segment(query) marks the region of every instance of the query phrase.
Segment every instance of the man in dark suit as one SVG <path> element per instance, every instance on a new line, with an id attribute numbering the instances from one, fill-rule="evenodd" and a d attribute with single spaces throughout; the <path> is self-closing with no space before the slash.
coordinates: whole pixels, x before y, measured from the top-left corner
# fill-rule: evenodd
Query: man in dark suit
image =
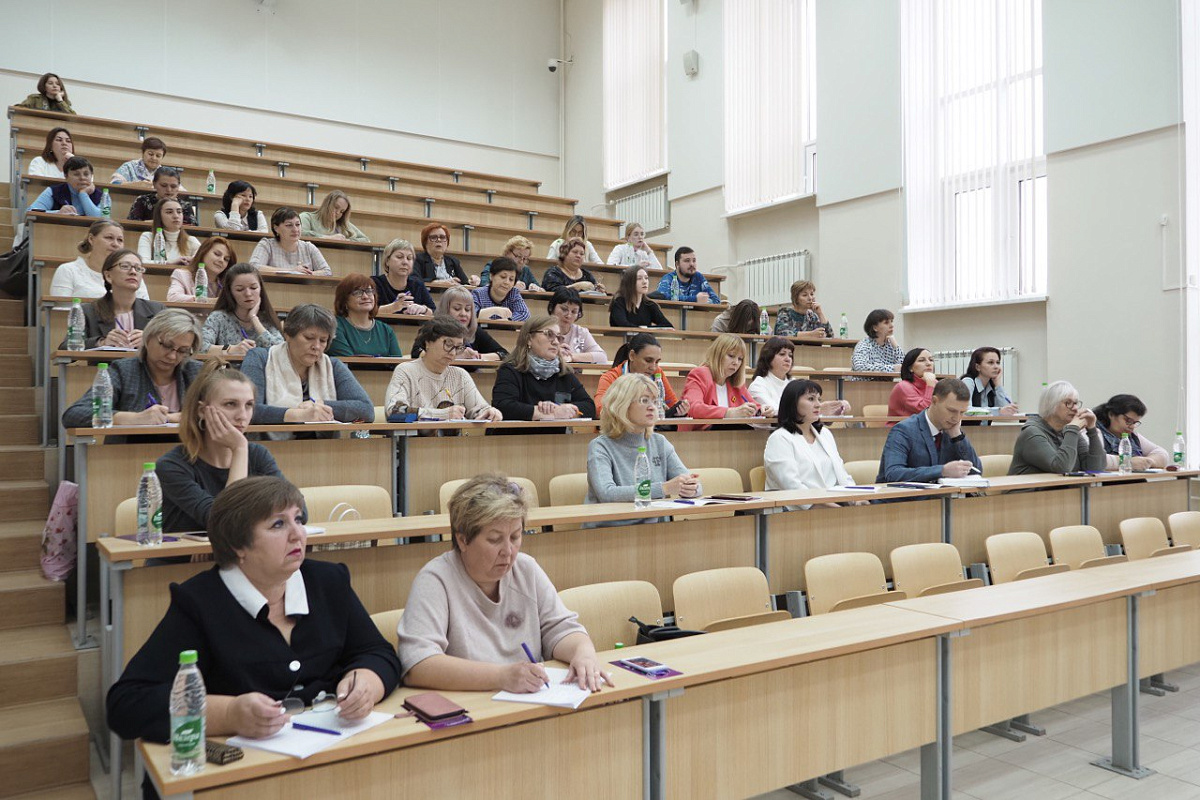
<path id="1" fill-rule="evenodd" d="M 890 431 L 884 446 L 876 482 L 937 482 L 941 477 L 960 478 L 970 475 L 972 468 L 982 471 L 981 462 L 961 428 L 962 418 L 969 405 L 970 391 L 960 379 L 946 378 L 935 384 L 932 402 L 929 408 L 895 425 Z"/>

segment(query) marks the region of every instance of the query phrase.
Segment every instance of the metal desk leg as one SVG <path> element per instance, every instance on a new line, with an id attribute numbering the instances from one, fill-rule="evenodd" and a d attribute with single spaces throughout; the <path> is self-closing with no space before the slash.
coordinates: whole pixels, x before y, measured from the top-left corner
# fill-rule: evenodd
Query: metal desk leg
<path id="1" fill-rule="evenodd" d="M 666 711 L 665 700 L 682 695 L 684 688 L 651 694 L 643 699 L 643 797 L 647 800 L 663 800 L 667 797 L 666 776 Z"/>
<path id="2" fill-rule="evenodd" d="M 769 579 L 770 574 L 769 567 L 769 525 L 767 519 L 767 513 L 770 509 L 763 509 L 755 512 L 755 533 L 756 537 L 755 544 L 755 556 L 756 566 Z"/>
<path id="3" fill-rule="evenodd" d="M 395 507 L 399 512 L 401 516 L 409 516 L 409 453 L 407 432 L 403 432 L 396 436 L 396 454 L 392 457 L 396 463 L 397 485 L 395 496 Z"/>
<path id="4" fill-rule="evenodd" d="M 65 428 L 62 423 L 62 414 L 66 406 L 66 386 L 67 362 L 63 362 L 59 367 L 56 386 L 57 406 L 55 413 L 55 419 L 47 422 L 46 428 L 48 433 L 50 424 L 56 427 L 56 445 L 58 453 L 58 473 L 60 482 L 65 479 L 66 469 L 66 439 Z"/>
<path id="5" fill-rule="evenodd" d="M 952 500 L 951 496 L 945 496 L 941 498 L 942 508 L 942 537 L 941 542 L 946 543 L 953 544 L 952 525 Z M 962 497 L 957 495 L 954 497 Z"/>
<path id="6" fill-rule="evenodd" d="M 952 708 L 951 639 L 969 634 L 969 630 L 940 635 L 936 638 L 937 656 L 937 669 L 936 738 L 934 743 L 922 746 L 920 756 L 921 800 L 950 800 L 952 792 L 952 756 L 953 746 L 952 727 Z"/>
<path id="7" fill-rule="evenodd" d="M 77 565 L 76 569 L 77 583 L 76 611 L 77 617 L 77 632 L 74 644 L 77 649 L 85 649 L 98 646 L 96 640 L 87 634 L 87 546 L 88 542 L 87 525 L 87 447 L 95 440 L 82 438 L 74 442 L 75 477 L 78 484 L 78 504 L 79 512 L 77 520 Z"/>
<path id="8" fill-rule="evenodd" d="M 102 585 L 101 606 L 101 650 L 102 696 L 106 695 L 109 688 L 115 683 L 123 668 L 123 627 L 124 613 L 123 576 L 133 565 L 129 562 L 114 564 L 102 559 L 101 570 Z M 123 763 L 123 740 L 110 730 L 107 737 L 108 759 L 112 799 L 121 800 Z"/>
<path id="9" fill-rule="evenodd" d="M 1138 780 L 1152 774 L 1155 770 L 1139 765 L 1139 723 L 1138 718 L 1139 684 L 1138 670 L 1139 634 L 1138 610 L 1140 597 L 1154 595 L 1153 590 L 1127 597 L 1127 679 L 1125 683 L 1111 690 L 1112 724 L 1112 756 L 1090 762 L 1094 765 Z"/>
<path id="10" fill-rule="evenodd" d="M 688 330 L 687 322 L 688 314 L 689 307 L 685 306 L 680 308 L 680 330 Z"/>
<path id="11" fill-rule="evenodd" d="M 1081 524 L 1086 525 L 1090 524 L 1090 493 L 1091 485 L 1085 484 L 1080 487 L 1081 493 Z"/>
<path id="12" fill-rule="evenodd" d="M 836 379 L 836 399 L 841 400 L 845 400 L 845 378 L 839 375 Z"/>

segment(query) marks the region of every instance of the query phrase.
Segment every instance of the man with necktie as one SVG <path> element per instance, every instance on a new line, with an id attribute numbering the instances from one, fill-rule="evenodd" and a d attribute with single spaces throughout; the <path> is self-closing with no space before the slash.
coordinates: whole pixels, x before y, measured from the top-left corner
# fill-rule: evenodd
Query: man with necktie
<path id="1" fill-rule="evenodd" d="M 970 402 L 970 391 L 964 382 L 954 378 L 945 378 L 936 383 L 930 408 L 894 425 L 885 442 L 876 482 L 936 482 L 942 477 L 961 478 L 982 469 L 980 459 L 961 428 L 961 422 Z"/>

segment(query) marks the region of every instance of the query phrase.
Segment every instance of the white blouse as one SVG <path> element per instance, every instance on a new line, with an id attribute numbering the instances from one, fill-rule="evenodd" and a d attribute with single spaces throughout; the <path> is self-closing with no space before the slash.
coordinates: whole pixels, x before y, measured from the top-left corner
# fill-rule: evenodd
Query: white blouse
<path id="1" fill-rule="evenodd" d="M 835 486 L 853 485 L 853 479 L 846 470 L 831 431 L 827 428 L 822 428 L 811 445 L 801 433 L 791 433 L 781 428 L 769 436 L 764 453 L 764 464 L 766 473 L 765 490 L 829 489 Z M 798 506 L 805 509 L 811 506 Z"/>

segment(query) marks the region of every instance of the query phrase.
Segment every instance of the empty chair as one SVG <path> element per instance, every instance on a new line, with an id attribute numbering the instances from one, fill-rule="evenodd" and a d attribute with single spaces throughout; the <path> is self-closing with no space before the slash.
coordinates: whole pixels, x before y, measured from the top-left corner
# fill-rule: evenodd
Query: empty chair
<path id="1" fill-rule="evenodd" d="M 382 487 L 371 485 L 338 485 L 334 486 L 305 487 L 300 489 L 304 499 L 310 523 L 363 519 L 383 519 L 394 517 L 392 500 L 388 491 Z"/>
<path id="2" fill-rule="evenodd" d="M 122 501 L 117 507 L 115 514 L 114 535 L 118 537 L 136 535 L 137 498 L 133 497 Z"/>
<path id="3" fill-rule="evenodd" d="M 588 486 L 586 472 L 560 475 L 552 477 L 549 482 L 550 506 L 579 505 L 585 502 Z"/>
<path id="4" fill-rule="evenodd" d="M 398 639 L 397 628 L 404 609 L 400 608 L 376 613 L 370 615 L 372 621 L 386 641 L 394 647 L 398 645 Z"/>
<path id="5" fill-rule="evenodd" d="M 441 513 L 448 513 L 448 504 L 455 491 L 469 479 L 457 479 L 443 483 L 439 491 L 439 509 Z M 531 508 L 539 508 L 539 501 L 537 489 L 534 483 L 529 478 L 509 476 L 509 480 L 521 487 Z"/>
<path id="6" fill-rule="evenodd" d="M 1125 562 L 1129 559 L 1123 555 L 1107 555 L 1102 537 L 1098 529 L 1089 525 L 1071 525 L 1052 529 L 1049 534 L 1051 552 L 1055 564 L 1065 564 L 1072 569 L 1088 568 L 1105 564 Z"/>
<path id="7" fill-rule="evenodd" d="M 988 478 L 1006 476 L 1008 473 L 1012 458 L 1012 454 L 994 454 L 980 456 L 983 477 Z"/>
<path id="8" fill-rule="evenodd" d="M 714 631 L 789 618 L 787 611 L 773 611 L 766 575 L 754 567 L 729 567 L 687 574 L 676 579 L 672 589 L 676 622 L 681 628 Z"/>
<path id="9" fill-rule="evenodd" d="M 985 544 L 991 576 L 993 585 L 1068 571 L 1070 567 L 1065 564 L 1049 564 L 1044 541 L 1036 532 L 1012 532 L 992 535 L 987 538 Z"/>
<path id="10" fill-rule="evenodd" d="M 750 487 L 751 492 L 758 493 L 765 491 L 765 467 L 761 466 L 757 466 L 752 468 L 749 473 Z"/>
<path id="11" fill-rule="evenodd" d="M 1168 518 L 1168 523 L 1172 540 L 1176 546 L 1183 544 L 1188 545 L 1194 548 L 1200 547 L 1200 512 L 1194 511 L 1184 511 L 1171 514 Z"/>
<path id="12" fill-rule="evenodd" d="M 699 476 L 704 494 L 708 495 L 721 494 L 739 494 L 745 491 L 743 480 L 740 473 L 734 469 L 726 467 L 709 467 L 707 468 L 694 468 L 690 471 Z"/>
<path id="13" fill-rule="evenodd" d="M 984 586 L 982 579 L 964 579 L 960 553 L 956 547 L 947 543 L 923 543 L 899 547 L 891 551 L 890 557 L 895 590 L 904 592 L 908 597 L 918 597 Z"/>
<path id="14" fill-rule="evenodd" d="M 1172 547 L 1169 542 L 1165 525 L 1160 519 L 1153 517 L 1138 517 L 1123 520 L 1118 524 L 1126 556 L 1131 561 L 1192 550 L 1190 545 L 1182 544 Z"/>
<path id="15" fill-rule="evenodd" d="M 804 568 L 810 614 L 818 614 L 878 604 L 907 598 L 904 591 L 888 591 L 886 577 L 879 557 L 871 553 L 853 552 L 831 554 L 813 558 L 805 563 Z"/>
<path id="16" fill-rule="evenodd" d="M 565 606 L 579 615 L 579 621 L 587 630 L 598 650 L 612 649 L 618 642 L 627 645 L 636 644 L 638 627 L 628 619 L 634 617 L 648 625 L 662 625 L 663 612 L 660 596 L 655 586 L 647 581 L 614 581 L 574 587 L 560 591 L 559 596 Z"/>
<path id="17" fill-rule="evenodd" d="M 871 419 L 873 418 L 888 417 L 888 406 L 885 404 L 869 404 L 863 406 L 863 416 L 867 418 L 863 425 L 868 428 L 879 428 L 886 427 L 886 419 Z"/>
<path id="18" fill-rule="evenodd" d="M 844 466 L 856 484 L 861 485 L 865 485 L 874 484 L 879 472 L 879 468 L 880 464 L 879 460 L 857 460 L 844 462 Z"/>

